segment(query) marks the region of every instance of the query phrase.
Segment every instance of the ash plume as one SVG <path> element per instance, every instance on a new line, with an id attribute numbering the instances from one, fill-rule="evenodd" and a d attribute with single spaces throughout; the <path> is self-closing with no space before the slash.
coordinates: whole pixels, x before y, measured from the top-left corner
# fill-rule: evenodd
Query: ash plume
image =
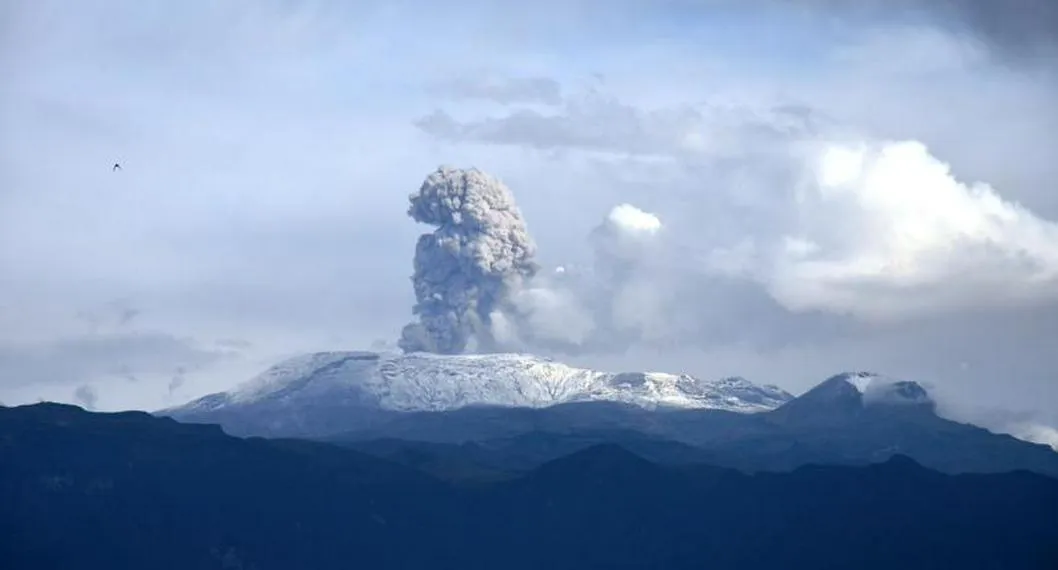
<path id="1" fill-rule="evenodd" d="M 583 269 L 573 266 L 542 272 L 534 259 L 537 250 L 510 190 L 496 178 L 475 169 L 465 170 L 443 167 L 429 175 L 418 192 L 410 196 L 409 217 L 437 229 L 418 238 L 414 260 L 415 321 L 405 326 L 397 345 L 405 352 L 451 353 L 540 350 L 550 353 L 575 354 L 623 351 L 635 343 L 662 344 L 684 339 L 685 320 L 680 305 L 688 275 L 674 260 L 661 219 L 630 204 L 618 204 L 588 236 L 593 260 Z"/>
<path id="2" fill-rule="evenodd" d="M 412 280 L 417 301 L 412 311 L 419 319 L 404 327 L 398 346 L 406 352 L 419 351 L 452 354 L 464 353 L 473 342 L 482 351 L 493 350 L 497 344 L 496 328 L 507 327 L 519 318 L 509 300 L 511 293 L 536 274 L 538 266 L 533 260 L 536 248 L 510 190 L 499 180 L 479 170 L 441 167 L 427 177 L 418 192 L 409 196 L 408 215 L 418 222 L 435 226 L 435 231 L 421 235 L 417 242 Z"/>

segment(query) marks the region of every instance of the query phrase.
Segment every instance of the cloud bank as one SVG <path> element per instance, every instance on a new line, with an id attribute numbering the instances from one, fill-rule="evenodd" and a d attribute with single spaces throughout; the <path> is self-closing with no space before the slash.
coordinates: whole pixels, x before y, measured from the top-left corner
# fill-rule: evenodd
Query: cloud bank
<path id="1" fill-rule="evenodd" d="M 793 105 L 760 109 L 712 106 L 643 110 L 597 94 L 578 98 L 553 111 L 516 109 L 507 114 L 459 121 L 439 110 L 416 123 L 425 132 L 441 139 L 471 143 L 615 153 L 628 158 L 610 165 L 615 169 L 633 168 L 638 156 L 671 161 L 702 173 L 701 185 L 713 198 L 694 205 L 739 213 L 738 220 L 725 220 L 708 211 L 674 211 L 672 224 L 627 202 L 614 206 L 586 236 L 593 257 L 569 260 L 547 272 L 525 274 L 502 289 L 503 301 L 489 300 L 488 307 L 505 306 L 512 314 L 497 314 L 505 332 L 486 335 L 491 348 L 547 349 L 570 352 L 619 351 L 634 346 L 694 345 L 728 325 L 752 331 L 751 314 L 722 315 L 730 298 L 766 298 L 760 309 L 793 327 L 830 320 L 829 332 L 837 334 L 973 311 L 1039 306 L 1058 301 L 1058 225 L 1003 195 L 987 183 L 964 180 L 920 141 L 877 138 L 826 119 L 814 109 Z M 458 289 L 496 290 L 491 285 L 462 283 Z M 532 242 L 519 224 L 519 239 Z"/>

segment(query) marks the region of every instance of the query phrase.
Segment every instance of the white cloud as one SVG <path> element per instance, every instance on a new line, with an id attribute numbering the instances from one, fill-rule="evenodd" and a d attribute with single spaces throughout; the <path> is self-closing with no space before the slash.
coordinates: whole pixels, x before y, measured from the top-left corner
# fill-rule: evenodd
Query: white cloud
<path id="1" fill-rule="evenodd" d="M 624 281 L 634 272 L 642 273 L 661 260 L 659 256 L 665 246 L 662 222 L 658 216 L 644 211 L 630 204 L 625 203 L 613 207 L 600 224 L 591 231 L 589 238 L 594 254 L 593 264 L 598 278 L 612 284 L 618 284 Z"/>
<path id="2" fill-rule="evenodd" d="M 607 220 L 621 231 L 636 234 L 653 234 L 660 230 L 662 224 L 659 218 L 653 214 L 645 212 L 634 206 L 626 203 L 614 207 L 607 216 Z"/>
<path id="3" fill-rule="evenodd" d="M 1056 452 L 1058 452 L 1058 429 L 1047 425 L 1032 423 L 1023 423 L 1007 426 L 999 430 L 1003 433 L 1008 434 L 1022 440 L 1050 446 Z"/>
<path id="4" fill-rule="evenodd" d="M 1012 427 L 1010 433 L 1020 439 L 1049 446 L 1058 452 L 1058 429 L 1048 426 L 1040 424 L 1029 424 Z"/>
<path id="5" fill-rule="evenodd" d="M 876 319 L 902 318 L 942 310 L 1058 299 L 1058 225 L 1001 196 L 986 183 L 966 184 L 957 179 L 948 165 L 930 154 L 925 145 L 916 141 L 812 144 L 807 156 L 807 178 L 779 201 L 780 207 L 789 209 L 784 226 L 772 236 L 767 229 L 750 238 L 760 249 L 755 275 L 781 303 L 793 310 L 821 309 Z"/>

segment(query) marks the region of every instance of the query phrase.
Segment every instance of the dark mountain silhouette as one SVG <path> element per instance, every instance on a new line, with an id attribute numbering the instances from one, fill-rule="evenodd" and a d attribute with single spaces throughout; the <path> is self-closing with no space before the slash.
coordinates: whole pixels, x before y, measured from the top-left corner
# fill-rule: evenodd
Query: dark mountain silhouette
<path id="1" fill-rule="evenodd" d="M 812 463 L 854 465 L 876 463 L 898 454 L 910 457 L 930 468 L 949 473 L 996 473 L 1022 469 L 1058 477 L 1058 454 L 1048 447 L 940 417 L 918 384 L 903 383 L 868 398 L 841 377 L 835 377 L 772 412 L 745 414 L 716 410 L 649 410 L 609 403 L 574 403 L 539 409 L 511 408 L 467 408 L 450 411 L 394 414 L 368 428 L 327 437 L 327 441 L 344 443 L 377 454 L 367 441 L 393 439 L 452 444 L 475 443 L 502 448 L 502 453 L 489 455 L 494 459 L 504 458 L 503 468 L 531 467 L 595 443 L 617 442 L 650 459 L 669 464 L 704 462 L 750 471 L 786 471 Z M 434 453 L 467 456 L 466 447 L 453 454 L 442 447 L 433 447 Z"/>
<path id="2" fill-rule="evenodd" d="M 939 417 L 927 392 L 915 382 L 888 381 L 870 373 L 848 373 L 832 377 L 806 393 L 771 411 L 751 414 L 715 409 L 646 409 L 633 405 L 602 401 L 565 403 L 542 408 L 473 406 L 444 411 L 402 412 L 372 408 L 350 408 L 341 402 L 321 400 L 311 409 L 298 408 L 296 417 L 312 426 L 304 432 L 292 429 L 286 408 L 250 413 L 240 408 L 223 408 L 196 415 L 180 414 L 181 421 L 218 423 L 229 433 L 240 435 L 309 437 L 361 447 L 375 455 L 388 456 L 376 447 L 362 447 L 371 440 L 408 440 L 438 444 L 493 443 L 508 441 L 501 453 L 488 453 L 491 459 L 500 459 L 502 468 L 528 468 L 596 443 L 617 442 L 654 461 L 671 464 L 706 462 L 751 472 L 789 470 L 811 463 L 861 465 L 883 461 L 897 454 L 907 455 L 929 468 L 948 473 L 995 473 L 1021 469 L 1058 477 L 1058 453 L 1047 447 Z M 445 457 L 433 471 L 455 468 L 454 458 L 464 456 L 457 471 L 473 467 L 491 469 L 498 466 L 478 460 L 466 461 L 469 450 L 432 446 L 431 461 L 438 462 L 438 453 Z M 279 434 L 270 428 L 276 424 L 286 426 Z"/>
<path id="3" fill-rule="evenodd" d="M 525 433 L 510 437 L 478 441 L 469 441 L 459 444 L 393 439 L 380 439 L 361 441 L 335 441 L 339 445 L 417 469 L 449 481 L 484 481 L 508 479 L 515 474 L 524 473 L 551 461 L 596 446 L 615 443 L 639 456 L 662 465 L 669 466 L 715 464 L 718 458 L 707 451 L 679 442 L 657 438 L 632 431 L 584 431 L 573 433 L 540 432 Z"/>
<path id="4" fill-rule="evenodd" d="M 0 409 L 0 567 L 13 570 L 100 568 L 121 569 L 460 568 L 554 569 L 897 568 L 1055 568 L 1058 563 L 1058 480 L 1022 471 L 1002 474 L 948 475 L 928 470 L 901 454 L 866 467 L 804 466 L 789 472 L 751 475 L 721 467 L 660 465 L 616 444 L 594 444 L 524 472 L 491 479 L 444 481 L 390 461 L 324 443 L 232 437 L 211 426 L 187 425 L 141 413 L 101 414 L 55 403 Z"/>

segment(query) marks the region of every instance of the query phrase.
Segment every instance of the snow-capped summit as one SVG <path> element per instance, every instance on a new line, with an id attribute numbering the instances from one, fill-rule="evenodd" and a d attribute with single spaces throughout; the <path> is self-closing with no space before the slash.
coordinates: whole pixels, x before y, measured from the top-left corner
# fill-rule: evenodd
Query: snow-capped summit
<path id="1" fill-rule="evenodd" d="M 777 417 L 800 421 L 822 421 L 859 414 L 874 409 L 889 409 L 895 407 L 918 407 L 932 411 L 935 404 L 928 392 L 919 383 L 897 379 L 870 372 L 846 372 L 831 377 L 797 398 L 783 405 L 777 412 Z"/>
<path id="2" fill-rule="evenodd" d="M 772 410 L 793 397 L 776 386 L 758 386 L 738 377 L 711 382 L 684 375 L 651 372 L 613 373 L 569 366 L 547 358 L 523 354 L 443 355 L 425 353 L 325 352 L 290 358 L 230 392 L 209 395 L 179 407 L 161 412 L 169 415 L 200 414 L 258 407 L 297 409 L 301 407 L 342 406 L 351 409 L 369 409 L 401 412 L 453 410 L 469 406 L 495 406 L 540 408 L 562 403 L 589 401 L 617 402 L 648 408 L 720 409 L 743 412 Z"/>
<path id="3" fill-rule="evenodd" d="M 833 376 L 823 383 L 832 382 L 839 383 L 843 382 L 853 387 L 862 394 L 866 391 L 867 387 L 877 379 L 884 379 L 885 377 L 871 372 L 862 371 L 858 372 L 846 372 Z"/>

